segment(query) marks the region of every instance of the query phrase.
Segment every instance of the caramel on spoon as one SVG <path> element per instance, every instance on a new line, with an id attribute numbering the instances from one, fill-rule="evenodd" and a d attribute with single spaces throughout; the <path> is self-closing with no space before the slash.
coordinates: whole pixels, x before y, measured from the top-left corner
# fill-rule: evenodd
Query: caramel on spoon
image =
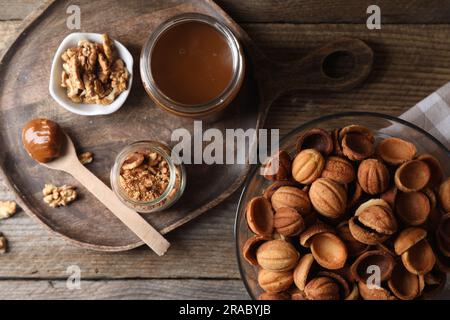
<path id="1" fill-rule="evenodd" d="M 83 165 L 79 162 L 73 142 L 67 134 L 61 129 L 57 123 L 46 119 L 35 119 L 26 124 L 22 133 L 22 141 L 25 148 L 31 157 L 42 165 L 48 168 L 65 172 L 70 174 L 82 184 L 87 189 L 101 202 L 121 221 L 156 253 L 160 256 L 164 255 L 171 244 L 142 217 L 136 212 L 123 204 L 109 188 Z"/>

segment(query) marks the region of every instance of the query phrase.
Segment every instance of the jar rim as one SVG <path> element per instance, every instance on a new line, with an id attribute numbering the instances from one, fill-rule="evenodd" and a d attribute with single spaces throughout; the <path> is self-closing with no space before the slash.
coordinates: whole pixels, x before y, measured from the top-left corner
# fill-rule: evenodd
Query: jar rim
<path id="1" fill-rule="evenodd" d="M 233 94 L 236 88 L 241 85 L 244 73 L 244 61 L 242 47 L 232 31 L 224 24 L 212 17 L 204 14 L 196 13 L 184 13 L 170 18 L 158 26 L 146 41 L 141 52 L 140 59 L 140 71 L 142 80 L 145 88 L 148 93 L 160 107 L 179 114 L 193 115 L 207 113 L 220 108 Z M 162 92 L 157 85 L 153 77 L 151 67 L 152 52 L 155 45 L 163 33 L 174 26 L 188 22 L 198 22 L 205 23 L 211 26 L 221 34 L 225 39 L 231 51 L 233 60 L 233 76 L 227 86 L 219 96 L 204 104 L 183 104 L 172 99 Z"/>
<path id="2" fill-rule="evenodd" d="M 168 146 L 160 142 L 148 140 L 142 140 L 131 143 L 122 149 L 117 156 L 113 167 L 111 171 L 111 181 L 112 187 L 121 198 L 135 206 L 158 206 L 162 201 L 166 200 L 168 196 L 174 188 L 176 183 L 176 168 L 170 155 L 165 149 L 169 149 Z M 133 199 L 124 193 L 121 187 L 116 187 L 113 179 L 120 176 L 120 170 L 123 163 L 128 155 L 138 150 L 142 150 L 143 149 L 153 151 L 159 154 L 168 164 L 170 173 L 169 182 L 164 192 L 159 197 L 149 201 L 141 201 Z M 180 171 L 180 175 L 184 175 L 184 173 Z M 184 176 L 179 178 L 184 180 Z"/>

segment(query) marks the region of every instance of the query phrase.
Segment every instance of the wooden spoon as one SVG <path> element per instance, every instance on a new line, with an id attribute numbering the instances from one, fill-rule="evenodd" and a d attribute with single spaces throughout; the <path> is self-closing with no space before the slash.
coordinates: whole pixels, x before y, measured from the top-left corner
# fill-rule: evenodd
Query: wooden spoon
<path id="1" fill-rule="evenodd" d="M 164 255 L 167 250 L 170 246 L 170 243 L 155 229 L 143 218 L 135 211 L 123 204 L 110 188 L 109 188 L 99 179 L 83 165 L 79 162 L 73 142 L 67 134 L 65 134 L 66 138 L 65 148 L 63 154 L 58 158 L 49 162 L 40 164 L 51 169 L 63 171 L 70 174 L 82 184 L 87 189 L 101 202 L 121 221 L 143 241 L 157 254 L 160 256 Z"/>

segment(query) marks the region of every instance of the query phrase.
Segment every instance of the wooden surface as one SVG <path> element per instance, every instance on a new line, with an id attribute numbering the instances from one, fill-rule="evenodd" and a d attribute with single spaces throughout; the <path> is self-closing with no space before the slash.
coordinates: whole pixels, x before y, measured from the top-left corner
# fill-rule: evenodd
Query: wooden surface
<path id="1" fill-rule="evenodd" d="M 315 47 L 339 36 L 358 37 L 368 42 L 375 52 L 375 62 L 372 74 L 362 87 L 347 93 L 324 94 L 304 92 L 293 92 L 278 99 L 269 113 L 266 127 L 279 129 L 283 135 L 304 121 L 322 115 L 338 111 L 367 110 L 399 115 L 450 79 L 450 25 L 442 23 L 449 22 L 450 5 L 439 1 L 379 1 L 382 11 L 383 30 L 367 31 L 364 21 L 366 16 L 364 1 L 326 1 L 320 2 L 309 0 L 280 2 L 275 0 L 253 1 L 222 0 L 218 2 L 235 19 L 243 23 L 242 27 L 269 56 L 278 59 L 297 59 Z M 248 298 L 239 277 L 234 250 L 233 225 L 238 192 L 202 217 L 167 235 L 172 246 L 167 255 L 161 258 L 143 248 L 123 253 L 99 253 L 77 248 L 50 234 L 22 212 L 8 221 L 0 221 L 0 230 L 10 239 L 10 252 L 0 257 L 0 299 L 11 298 L 154 298 Z M 37 5 L 22 0 L 13 2 L 17 9 L 11 10 L 4 0 L 0 0 L 1 14 L 0 31 L 0 45 L 4 47 L 5 37 L 12 36 L 21 19 Z M 74 264 L 80 265 L 82 272 L 81 290 L 69 291 L 65 289 L 66 268 Z M 12 195 L 5 187 L 0 187 L 0 199 L 9 199 Z"/>
<path id="2" fill-rule="evenodd" d="M 157 107 L 147 95 L 140 81 L 134 81 L 129 97 L 123 107 L 113 114 L 105 116 L 84 117 L 68 112 L 49 97 L 48 84 L 54 53 L 60 42 L 71 32 L 66 26 L 66 1 L 49 1 L 45 9 L 33 12 L 34 20 L 28 19 L 28 25 L 20 37 L 11 45 L 1 61 L 0 78 L 0 148 L 5 151 L 0 157 L 2 172 L 20 196 L 18 201 L 24 210 L 44 224 L 52 231 L 59 234 L 75 244 L 95 250 L 118 251 L 133 249 L 142 244 L 141 240 L 90 193 L 87 188 L 65 173 L 48 170 L 33 161 L 18 142 L 22 128 L 32 118 L 45 117 L 59 123 L 73 141 L 79 152 L 86 151 L 93 152 L 96 160 L 88 167 L 104 184 L 109 184 L 110 171 L 119 152 L 132 141 L 153 140 L 172 145 L 171 138 L 172 131 L 179 128 L 187 129 L 193 137 L 194 125 L 191 119 L 172 116 Z M 251 55 L 253 46 L 241 29 L 218 7 L 210 1 L 155 1 L 145 5 L 140 1 L 128 1 L 125 7 L 122 1 L 77 1 L 82 8 L 82 31 L 106 32 L 127 46 L 136 61 L 134 75 L 139 79 L 138 62 L 141 49 L 148 35 L 162 22 L 173 16 L 188 12 L 196 12 L 213 16 L 229 27 Z M 184 193 L 176 203 L 162 213 L 147 214 L 142 216 L 162 234 L 166 234 L 217 205 L 237 189 L 244 179 L 250 165 L 245 164 L 227 165 L 208 165 L 186 164 L 186 187 Z M 238 96 L 232 101 L 224 116 L 217 120 L 202 123 L 203 130 L 213 127 L 221 131 L 224 137 L 226 128 L 238 127 L 244 130 L 257 128 L 260 124 L 260 111 L 265 100 L 258 95 L 263 72 L 248 72 Z M 43 202 L 41 193 L 44 183 L 59 185 L 65 184 L 76 186 L 83 199 L 64 208 L 52 209 Z M 214 181 L 221 181 L 205 188 L 205 177 Z M 252 59 L 262 63 L 261 69 L 269 63 L 260 55 L 258 59 Z M 106 7 L 100 18 L 95 13 Z M 28 94 L 19 94 L 26 89 Z M 120 10 L 120 18 L 115 14 Z"/>
<path id="3" fill-rule="evenodd" d="M 64 151 L 58 158 L 46 163 L 42 163 L 42 166 L 58 171 L 62 171 L 69 174 L 93 195 L 99 201 L 132 232 L 151 249 L 159 256 L 163 256 L 170 246 L 170 243 L 150 224 L 138 213 L 123 203 L 114 193 L 109 186 L 104 183 L 85 166 L 80 161 L 72 140 L 67 134 Z M 100 222 L 107 228 L 108 222 Z M 89 249 L 99 250 L 98 246 Z M 89 212 L 87 208 L 83 212 Z M 63 216 L 66 212 L 60 212 Z"/>
<path id="4" fill-rule="evenodd" d="M 194 137 L 193 120 L 172 116 L 161 110 L 149 99 L 139 81 L 135 81 L 129 98 L 121 109 L 112 115 L 90 118 L 69 113 L 48 97 L 47 86 L 54 51 L 69 32 L 66 28 L 65 1 L 54 1 L 40 13 L 34 11 L 35 17 L 23 31 L 22 36 L 11 45 L 2 60 L 3 67 L 0 71 L 0 148 L 6 151 L 1 158 L 3 173 L 17 192 L 20 204 L 25 211 L 36 218 L 52 231 L 85 248 L 107 251 L 120 251 L 132 249 L 142 244 L 141 240 L 107 209 L 117 205 L 103 206 L 90 191 L 89 184 L 82 184 L 63 173 L 47 170 L 33 161 L 17 142 L 22 128 L 31 118 L 46 117 L 59 123 L 78 147 L 94 153 L 96 160 L 88 168 L 106 184 L 116 156 L 122 148 L 131 142 L 150 139 L 171 145 L 170 136 L 172 131 L 179 128 L 187 129 Z M 298 61 L 289 63 L 269 60 L 254 44 L 241 28 L 211 1 L 205 0 L 143 3 L 139 1 L 128 1 L 125 7 L 121 1 L 78 1 L 83 13 L 82 31 L 108 32 L 130 48 L 135 60 L 139 62 L 139 52 L 147 36 L 162 22 L 173 16 L 188 12 L 197 12 L 213 16 L 231 29 L 245 49 L 247 60 L 246 77 L 240 92 L 220 119 L 202 123 L 203 130 L 213 127 L 224 135 L 227 128 L 256 129 L 263 123 L 268 110 L 275 98 L 290 90 L 299 89 L 323 93 L 330 92 L 348 91 L 362 83 L 371 71 L 373 60 L 373 50 L 360 40 L 349 38 L 335 40 L 320 46 Z M 228 165 L 210 165 L 186 164 L 186 188 L 183 195 L 177 203 L 162 213 L 147 214 L 142 216 L 161 233 L 166 234 L 217 205 L 237 189 L 247 174 L 249 166 L 244 164 Z M 57 185 L 66 184 L 77 186 L 83 200 L 63 208 L 51 209 L 42 200 L 43 181 Z M 345 51 L 353 56 L 355 65 L 351 72 L 340 78 L 332 78 L 324 73 L 323 61 L 334 53 Z M 111 5 L 102 14 L 100 22 L 95 12 L 107 5 Z M 24 87 L 30 92 L 26 95 L 18 94 Z M 101 22 L 108 22 L 108 28 L 98 27 Z M 207 185 L 206 176 L 209 181 L 221 181 Z M 120 19 L 116 17 L 117 10 L 121 10 Z M 223 140 L 225 152 L 230 151 Z"/>

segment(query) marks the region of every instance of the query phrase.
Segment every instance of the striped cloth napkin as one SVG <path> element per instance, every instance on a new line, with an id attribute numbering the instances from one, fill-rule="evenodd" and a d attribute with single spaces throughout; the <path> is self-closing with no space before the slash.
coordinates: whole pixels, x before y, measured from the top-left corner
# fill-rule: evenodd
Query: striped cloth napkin
<path id="1" fill-rule="evenodd" d="M 450 151 L 450 82 L 449 82 L 418 103 L 399 117 L 418 126 L 435 137 L 438 140 Z"/>

